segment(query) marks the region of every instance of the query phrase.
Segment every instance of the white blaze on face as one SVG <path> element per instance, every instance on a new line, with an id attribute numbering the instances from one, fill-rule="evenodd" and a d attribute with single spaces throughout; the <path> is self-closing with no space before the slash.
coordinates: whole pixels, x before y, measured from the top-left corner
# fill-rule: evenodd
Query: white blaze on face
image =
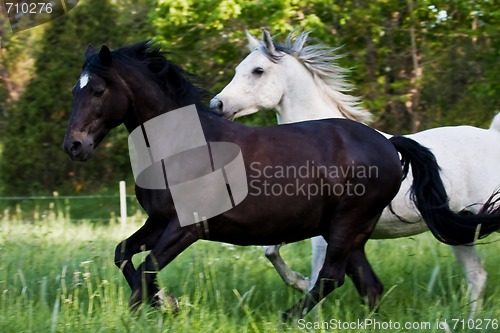
<path id="1" fill-rule="evenodd" d="M 82 89 L 88 84 L 90 77 L 88 73 L 83 73 L 80 78 L 79 80 L 79 84 L 81 90 Z"/>

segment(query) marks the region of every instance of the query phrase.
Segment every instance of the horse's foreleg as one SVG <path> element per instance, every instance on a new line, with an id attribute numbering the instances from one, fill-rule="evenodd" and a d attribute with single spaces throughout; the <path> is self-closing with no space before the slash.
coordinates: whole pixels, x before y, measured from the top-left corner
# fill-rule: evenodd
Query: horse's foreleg
<path id="1" fill-rule="evenodd" d="M 144 225 L 131 236 L 117 245 L 115 251 L 115 264 L 121 270 L 125 277 L 125 278 L 131 289 L 133 288 L 133 281 L 136 271 L 132 262 L 132 256 L 140 252 L 152 249 L 158 240 L 166 226 L 166 224 L 152 218 L 148 218 Z"/>
<path id="2" fill-rule="evenodd" d="M 153 299 L 158 290 L 155 284 L 157 273 L 177 256 L 198 239 L 196 232 L 193 232 L 192 226 L 182 227 L 180 225 L 178 219 L 172 219 L 169 223 L 167 227 L 163 232 L 154 247 L 136 271 L 133 280 L 132 295 L 129 302 L 130 307 L 134 309 L 144 301 L 148 301 Z"/>
<path id="3" fill-rule="evenodd" d="M 362 298 L 364 303 L 366 301 L 372 310 L 380 299 L 383 290 L 383 285 L 378 278 L 368 262 L 363 248 L 358 250 L 354 251 L 350 255 L 347 267 L 347 273 L 352 280 L 358 292 Z"/>
<path id="4" fill-rule="evenodd" d="M 265 246 L 265 254 L 269 261 L 271 262 L 278 273 L 287 286 L 288 286 L 303 292 L 307 292 L 310 284 L 309 279 L 305 277 L 301 274 L 297 272 L 291 270 L 286 264 L 281 256 L 279 252 L 281 245 L 277 245 L 273 246 Z"/>
<path id="5" fill-rule="evenodd" d="M 471 310 L 470 316 L 473 317 L 477 311 L 482 299 L 486 284 L 487 278 L 487 273 L 481 263 L 481 261 L 473 245 L 466 246 L 452 246 L 453 253 L 461 264 L 467 279 L 470 290 Z"/>

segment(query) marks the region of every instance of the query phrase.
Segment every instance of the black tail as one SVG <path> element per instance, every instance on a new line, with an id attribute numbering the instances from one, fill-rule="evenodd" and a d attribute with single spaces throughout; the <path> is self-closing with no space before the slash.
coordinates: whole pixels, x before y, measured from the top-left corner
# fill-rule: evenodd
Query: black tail
<path id="1" fill-rule="evenodd" d="M 465 216 L 454 213 L 449 207 L 447 194 L 440 176 L 440 169 L 432 152 L 412 139 L 396 136 L 390 139 L 396 149 L 402 156 L 403 169 L 405 177 L 411 165 L 413 180 L 411 191 L 411 198 L 434 236 L 443 243 L 454 245 L 469 244 L 500 229 L 500 206 L 496 205 L 500 198 L 495 198 L 499 192 L 494 192 L 477 214 Z"/>

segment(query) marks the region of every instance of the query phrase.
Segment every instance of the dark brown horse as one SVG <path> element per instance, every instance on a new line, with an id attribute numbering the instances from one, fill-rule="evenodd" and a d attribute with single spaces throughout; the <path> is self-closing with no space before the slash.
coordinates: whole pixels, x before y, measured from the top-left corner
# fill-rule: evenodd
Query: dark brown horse
<path id="1" fill-rule="evenodd" d="M 159 49 L 146 42 L 112 51 L 104 45 L 98 53 L 89 45 L 80 79 L 73 91 L 75 103 L 64 140 L 64 150 L 74 160 L 85 161 L 91 157 L 94 150 L 111 129 L 123 123 L 130 132 L 159 116 L 188 105 L 195 104 L 206 142 L 231 142 L 241 148 L 249 189 L 248 195 L 232 209 L 199 223 L 181 226 L 170 188 L 153 190 L 136 186 L 136 197 L 149 216 L 144 225 L 135 233 L 116 247 L 115 264 L 121 269 L 132 290 L 130 306 L 134 307 L 144 301 L 154 300 L 157 290 L 156 273 L 199 238 L 242 245 L 268 245 L 294 242 L 321 234 L 328 243 L 326 259 L 316 285 L 301 301 L 285 312 L 284 317 L 303 316 L 324 297 L 343 284 L 346 273 L 353 277 L 357 287 L 373 307 L 382 291 L 382 286 L 366 259 L 364 246 L 381 213 L 398 191 L 403 176 L 411 163 L 414 181 L 413 192 L 414 201 L 434 234 L 442 241 L 455 244 L 474 241 L 476 228 L 482 223 L 479 238 L 496 230 L 500 224 L 499 212 L 495 211 L 486 212 L 480 216 L 458 217 L 447 208 L 447 198 L 434 157 L 428 150 L 409 139 L 398 137 L 388 140 L 374 130 L 353 121 L 332 119 L 261 128 L 252 128 L 227 121 L 205 107 L 200 101 L 203 91 L 192 84 L 187 73 L 166 59 Z M 152 250 L 137 270 L 130 261 L 133 255 L 144 250 Z M 397 152 L 403 156 L 403 169 Z"/>

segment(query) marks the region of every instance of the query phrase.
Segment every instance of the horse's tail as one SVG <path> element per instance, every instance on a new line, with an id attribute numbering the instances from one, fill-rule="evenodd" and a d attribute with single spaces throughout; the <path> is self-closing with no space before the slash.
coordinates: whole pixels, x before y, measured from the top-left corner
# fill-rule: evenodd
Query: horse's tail
<path id="1" fill-rule="evenodd" d="M 494 118 L 491 124 L 489 129 L 492 130 L 496 130 L 494 131 L 500 132 L 500 113 L 498 113 Z"/>
<path id="2" fill-rule="evenodd" d="M 411 191 L 411 198 L 431 231 L 437 239 L 447 244 L 454 245 L 469 244 L 500 229 L 500 206 L 496 205 L 500 198 L 496 198 L 499 192 L 494 192 L 477 214 L 469 215 L 459 215 L 450 210 L 446 191 L 440 175 L 440 169 L 433 154 L 430 150 L 411 139 L 399 136 L 395 136 L 390 139 L 396 149 L 402 156 L 403 169 L 405 178 L 411 165 L 413 180 Z"/>

